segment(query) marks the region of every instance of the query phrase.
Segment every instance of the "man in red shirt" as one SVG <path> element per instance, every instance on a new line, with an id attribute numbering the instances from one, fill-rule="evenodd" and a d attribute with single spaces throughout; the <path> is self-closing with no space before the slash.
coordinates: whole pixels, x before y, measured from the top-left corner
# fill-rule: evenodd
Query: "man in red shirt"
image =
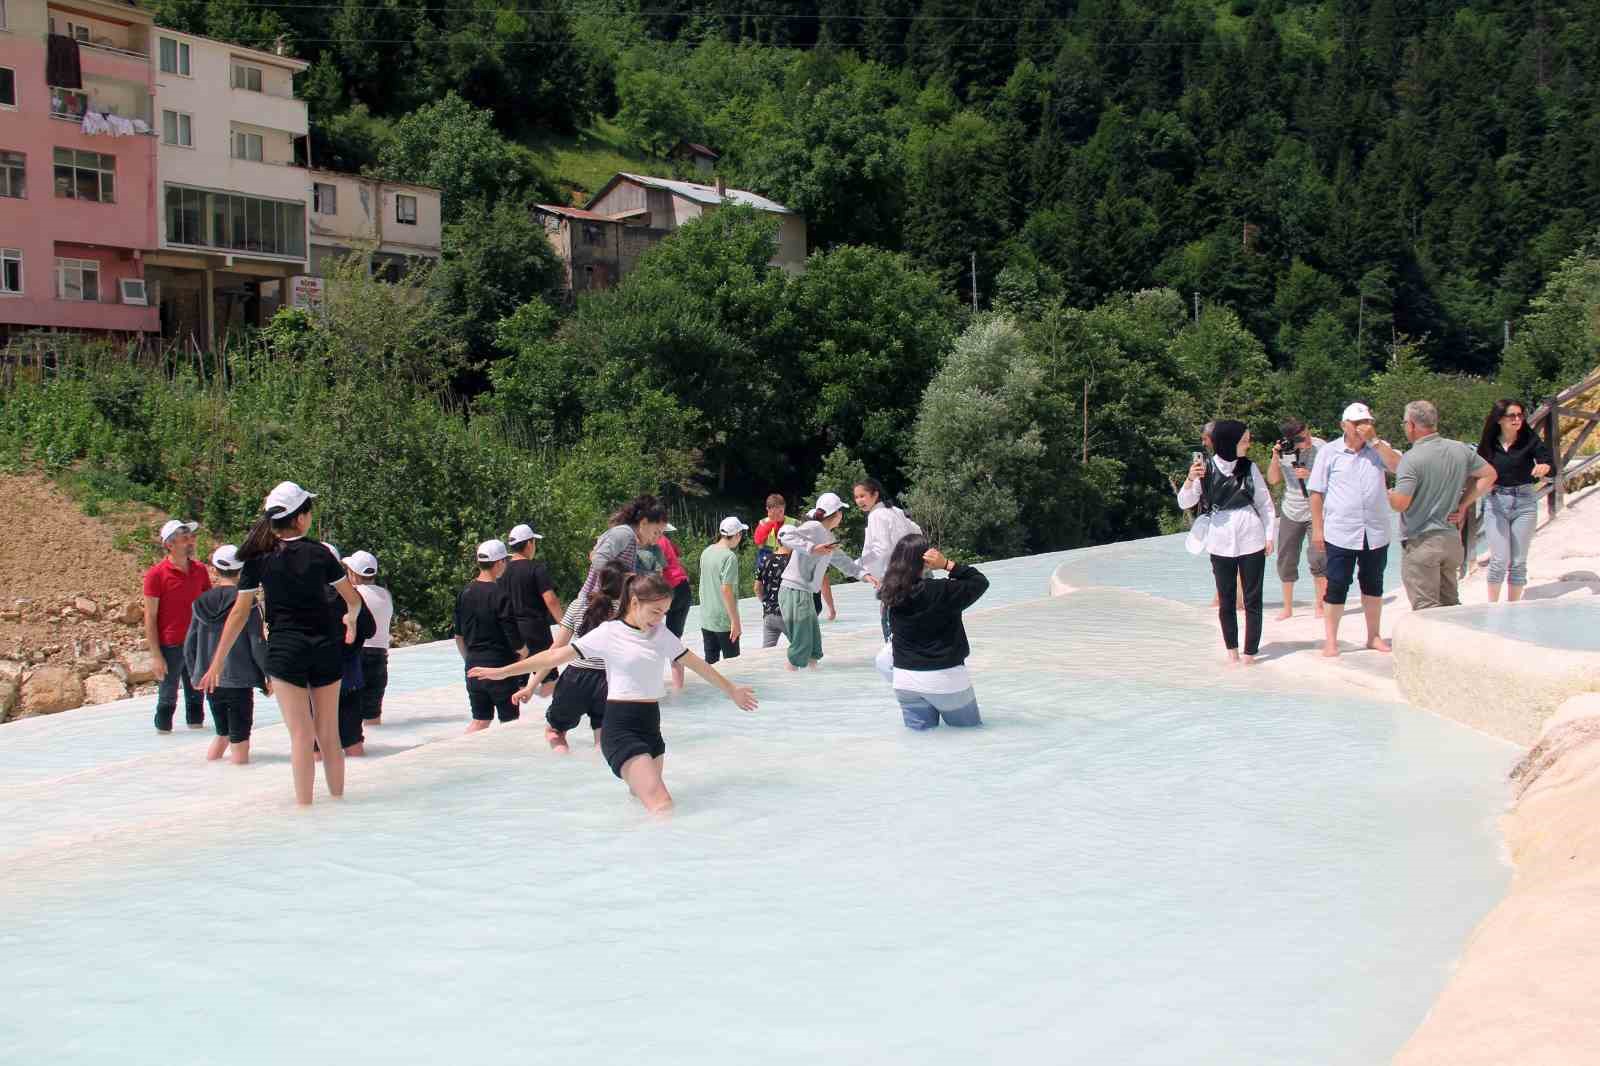
<path id="1" fill-rule="evenodd" d="M 178 684 L 181 678 L 185 698 L 186 722 L 191 729 L 204 728 L 203 695 L 193 687 L 184 659 L 183 648 L 195 600 L 212 586 L 206 566 L 194 559 L 198 524 L 172 520 L 165 523 L 160 533 L 166 556 L 147 571 L 143 578 L 146 642 L 153 654 L 155 673 L 160 684 L 154 720 L 157 732 L 170 733 L 176 708 Z"/>

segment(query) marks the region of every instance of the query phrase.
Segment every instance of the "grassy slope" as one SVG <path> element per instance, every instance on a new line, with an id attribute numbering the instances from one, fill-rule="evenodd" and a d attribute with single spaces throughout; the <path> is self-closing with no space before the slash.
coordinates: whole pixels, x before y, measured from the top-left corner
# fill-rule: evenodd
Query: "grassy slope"
<path id="1" fill-rule="evenodd" d="M 669 168 L 660 160 L 652 159 L 630 147 L 621 129 L 604 118 L 597 118 L 590 126 L 574 135 L 549 134 L 529 141 L 528 145 L 559 182 L 573 203 L 581 205 L 619 171 L 666 174 Z"/>

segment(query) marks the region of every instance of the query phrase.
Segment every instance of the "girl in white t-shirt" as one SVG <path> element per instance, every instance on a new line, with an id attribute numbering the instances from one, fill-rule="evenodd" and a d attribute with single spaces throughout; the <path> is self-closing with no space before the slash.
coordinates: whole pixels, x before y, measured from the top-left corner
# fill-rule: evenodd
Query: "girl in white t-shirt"
<path id="1" fill-rule="evenodd" d="M 662 779 L 665 745 L 661 732 L 659 700 L 664 696 L 666 671 L 672 664 L 681 664 L 721 690 L 741 709 L 752 712 L 758 705 L 752 688 L 735 685 L 691 651 L 663 623 L 672 601 L 673 590 L 659 575 L 632 575 L 624 584 L 617 617 L 600 625 L 566 644 L 502 667 L 473 667 L 468 676 L 499 680 L 529 674 L 536 676 L 579 657 L 604 660 L 608 691 L 600 747 L 614 773 L 628 785 L 635 796 L 652 812 L 670 811 L 673 801 Z"/>

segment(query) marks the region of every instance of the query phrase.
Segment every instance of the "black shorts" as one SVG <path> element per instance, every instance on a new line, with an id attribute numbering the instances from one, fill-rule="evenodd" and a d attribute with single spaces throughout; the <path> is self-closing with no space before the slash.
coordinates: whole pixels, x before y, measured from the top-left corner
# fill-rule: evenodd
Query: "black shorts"
<path id="1" fill-rule="evenodd" d="M 328 632 L 314 633 L 280 626 L 274 628 L 269 635 L 267 653 L 267 674 L 288 684 L 304 688 L 318 688 L 341 681 L 344 673 L 340 642 L 342 630 L 336 635 Z"/>
<path id="2" fill-rule="evenodd" d="M 672 600 L 664 621 L 670 632 L 681 638 L 685 628 L 687 615 L 692 605 L 692 599 L 688 580 L 674 588 Z"/>
<path id="3" fill-rule="evenodd" d="M 730 632 L 722 632 L 702 629 L 702 633 L 705 661 L 709 664 L 714 664 L 723 659 L 731 659 L 739 656 L 740 652 L 739 642 L 733 639 Z"/>
<path id="4" fill-rule="evenodd" d="M 591 729 L 601 730 L 604 722 L 608 689 L 605 671 L 579 667 L 569 667 L 560 674 L 546 717 L 550 727 L 564 733 L 579 724 L 584 714 L 589 714 Z"/>
<path id="5" fill-rule="evenodd" d="M 602 753 L 616 776 L 621 778 L 623 765 L 635 756 L 642 755 L 658 757 L 664 754 L 665 746 L 660 727 L 660 703 L 607 701 L 605 709 L 605 726 L 601 740 Z"/>
<path id="6" fill-rule="evenodd" d="M 522 685 L 520 679 L 495 680 L 468 678 L 466 684 L 472 719 L 479 721 L 491 721 L 497 713 L 501 722 L 511 722 L 520 718 L 520 707 L 512 701 L 511 697 Z"/>

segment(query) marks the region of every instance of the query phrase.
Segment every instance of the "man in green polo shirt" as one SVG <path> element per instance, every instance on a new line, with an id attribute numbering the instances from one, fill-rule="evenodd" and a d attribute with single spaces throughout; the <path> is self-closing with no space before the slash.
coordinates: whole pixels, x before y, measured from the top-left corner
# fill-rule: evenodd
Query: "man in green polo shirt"
<path id="1" fill-rule="evenodd" d="M 719 527 L 719 539 L 704 549 L 700 559 L 700 621 L 706 663 L 713 664 L 724 658 L 734 658 L 740 654 L 739 644 L 742 628 L 738 614 L 737 599 L 739 561 L 736 553 L 741 539 L 748 527 L 738 517 L 730 516 L 723 519 Z"/>
<path id="2" fill-rule="evenodd" d="M 1414 610 L 1459 604 L 1458 576 L 1464 553 L 1459 528 L 1468 507 L 1493 487 L 1497 471 L 1470 446 L 1438 435 L 1438 413 L 1433 403 L 1418 399 L 1405 407 L 1404 430 L 1412 445 L 1397 466 L 1395 487 L 1388 494 L 1392 508 L 1401 513 L 1402 580 Z"/>

